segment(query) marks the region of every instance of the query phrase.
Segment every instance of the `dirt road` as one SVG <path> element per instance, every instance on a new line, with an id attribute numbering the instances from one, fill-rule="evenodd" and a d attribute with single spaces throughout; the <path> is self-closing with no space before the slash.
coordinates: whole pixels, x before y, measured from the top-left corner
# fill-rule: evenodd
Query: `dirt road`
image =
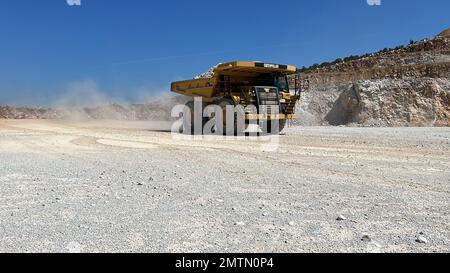
<path id="1" fill-rule="evenodd" d="M 57 252 L 272 252 L 450 252 L 450 128 L 409 128 L 399 129 L 322 127 L 302 128 L 289 128 L 286 135 L 280 137 L 280 146 L 277 152 L 262 151 L 260 142 L 238 140 L 216 141 L 201 140 L 193 141 L 173 138 L 170 133 L 150 130 L 169 128 L 166 124 L 126 123 L 81 123 L 49 121 L 30 121 L 0 120 L 0 251 Z"/>

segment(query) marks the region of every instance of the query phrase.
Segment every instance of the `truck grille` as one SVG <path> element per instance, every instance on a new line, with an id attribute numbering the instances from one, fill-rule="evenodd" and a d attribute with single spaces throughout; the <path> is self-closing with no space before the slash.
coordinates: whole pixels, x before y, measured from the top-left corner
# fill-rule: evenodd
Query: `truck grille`
<path id="1" fill-rule="evenodd" d="M 260 114 L 275 115 L 279 114 L 280 113 L 279 106 L 275 105 L 261 105 L 259 111 Z"/>
<path id="2" fill-rule="evenodd" d="M 258 104 L 257 106 L 259 114 L 264 114 L 268 115 L 279 114 L 280 110 L 280 103 L 278 89 L 275 87 L 267 87 L 261 86 L 263 87 L 255 87 L 255 90 L 257 98 Z"/>
<path id="3" fill-rule="evenodd" d="M 279 105 L 278 91 L 277 88 L 271 87 L 256 87 L 256 92 L 258 93 L 259 99 L 259 105 L 275 105 L 275 106 Z"/>

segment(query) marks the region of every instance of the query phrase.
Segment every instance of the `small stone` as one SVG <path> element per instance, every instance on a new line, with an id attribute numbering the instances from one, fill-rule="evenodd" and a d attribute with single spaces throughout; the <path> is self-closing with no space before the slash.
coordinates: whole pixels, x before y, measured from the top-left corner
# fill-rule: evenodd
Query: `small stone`
<path id="1" fill-rule="evenodd" d="M 138 182 L 137 184 L 138 186 L 142 186 L 144 184 L 142 182 Z"/>
<path id="2" fill-rule="evenodd" d="M 232 211 L 236 211 L 238 209 L 234 207 L 233 206 Z"/>
<path id="3" fill-rule="evenodd" d="M 363 234 L 361 241 L 366 242 L 372 242 L 372 238 L 367 234 Z"/>
<path id="4" fill-rule="evenodd" d="M 235 226 L 245 226 L 245 223 L 243 222 L 237 222 L 236 221 Z"/>
<path id="5" fill-rule="evenodd" d="M 348 219 L 344 216 L 342 215 L 339 215 L 336 220 L 339 221 L 344 221 Z"/>
<path id="6" fill-rule="evenodd" d="M 416 239 L 416 241 L 417 243 L 426 244 L 429 242 L 428 239 L 424 238 L 426 237 L 420 236 Z"/>
<path id="7" fill-rule="evenodd" d="M 295 224 L 296 223 L 292 221 L 288 223 L 290 226 L 294 226 Z"/>

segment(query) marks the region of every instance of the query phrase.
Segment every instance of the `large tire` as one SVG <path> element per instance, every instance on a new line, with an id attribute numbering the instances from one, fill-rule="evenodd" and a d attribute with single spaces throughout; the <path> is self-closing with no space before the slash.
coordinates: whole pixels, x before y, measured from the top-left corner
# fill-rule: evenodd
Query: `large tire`
<path id="1" fill-rule="evenodd" d="M 279 126 L 279 133 L 283 132 L 286 126 L 287 122 L 287 120 L 285 119 L 281 120 L 280 119 Z"/>
<path id="2" fill-rule="evenodd" d="M 234 123 L 232 124 L 227 124 L 226 121 L 226 117 L 227 113 L 226 110 L 227 106 L 231 106 L 235 107 L 236 106 L 233 100 L 231 99 L 226 98 L 220 100 L 215 103 L 222 108 L 223 112 L 223 131 L 224 135 L 227 135 L 227 131 L 230 134 L 235 136 L 244 134 L 245 128 L 240 128 L 239 129 L 238 119 L 238 115 L 236 112 L 234 115 Z M 244 123 L 244 127 L 245 127 L 245 121 Z"/>
<path id="3" fill-rule="evenodd" d="M 273 135 L 280 134 L 284 129 L 286 127 L 287 121 L 286 119 L 282 119 L 284 120 L 279 120 L 279 126 L 278 130 L 272 128 L 272 124 L 271 121 L 266 121 L 262 123 L 261 129 L 263 132 L 263 134 Z"/>
<path id="4" fill-rule="evenodd" d="M 194 122 L 195 112 L 194 101 L 188 101 L 190 102 L 186 103 L 186 107 L 190 110 L 191 116 L 190 120 L 190 124 L 186 124 L 185 120 L 182 125 L 181 132 L 184 134 L 197 135 L 201 135 L 203 132 L 203 128 L 207 121 L 207 118 L 202 118 L 202 121 L 201 130 L 197 132 L 195 130 Z M 204 102 L 202 105 L 202 111 L 204 110 L 207 105 Z"/>

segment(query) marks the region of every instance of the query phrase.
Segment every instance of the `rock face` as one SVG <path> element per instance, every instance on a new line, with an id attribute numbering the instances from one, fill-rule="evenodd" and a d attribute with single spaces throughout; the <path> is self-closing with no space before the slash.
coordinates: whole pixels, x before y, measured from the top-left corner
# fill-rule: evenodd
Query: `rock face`
<path id="1" fill-rule="evenodd" d="M 450 81 L 442 79 L 424 78 L 417 79 L 411 78 L 409 79 L 394 79 L 364 80 L 353 83 L 343 88 L 343 91 L 334 104 L 332 109 L 325 115 L 325 120 L 332 125 L 346 125 L 351 124 L 367 126 L 450 126 Z"/>
<path id="2" fill-rule="evenodd" d="M 448 29 L 447 29 L 442 32 L 437 36 L 439 37 L 446 38 L 450 38 L 450 28 Z"/>
<path id="3" fill-rule="evenodd" d="M 448 30 L 436 38 L 419 42 L 413 42 L 408 46 L 402 46 L 391 50 L 387 50 L 356 60 L 329 65 L 321 68 L 306 70 L 301 74 L 302 78 L 310 83 L 310 88 L 303 93 L 302 100 L 298 108 L 299 118 L 297 123 L 303 125 L 341 125 L 364 126 L 450 126 L 450 38 L 445 37 L 450 31 Z"/>

